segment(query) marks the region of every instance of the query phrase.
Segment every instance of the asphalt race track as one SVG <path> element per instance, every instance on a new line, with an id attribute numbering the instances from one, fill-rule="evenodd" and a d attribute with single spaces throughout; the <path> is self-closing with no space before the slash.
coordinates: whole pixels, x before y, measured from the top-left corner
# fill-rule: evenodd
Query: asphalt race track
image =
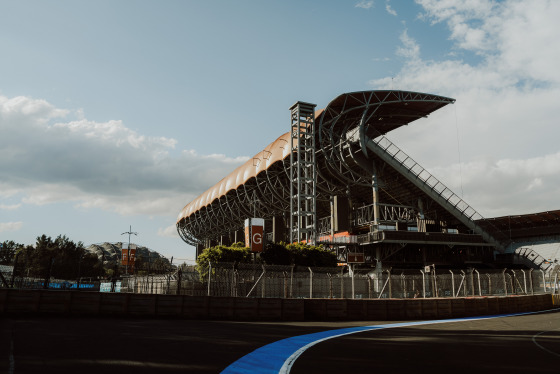
<path id="1" fill-rule="evenodd" d="M 363 326 L 395 325 L 395 322 L 295 323 L 257 323 L 185 320 L 95 318 L 62 318 L 22 317 L 0 319 L 0 373 L 102 373 L 218 373 L 229 370 L 238 360 L 262 347 L 290 337 L 319 333 L 337 335 L 333 330 Z M 487 319 L 417 325 L 405 323 L 397 327 L 372 329 L 326 340 L 310 346 L 294 361 L 290 373 L 368 373 L 381 371 L 387 373 L 427 372 L 432 373 L 560 373 L 560 311 L 545 313 Z M 231 372 L 265 372 L 263 367 L 254 366 Z M 273 361 L 272 357 L 264 357 L 264 361 Z"/>

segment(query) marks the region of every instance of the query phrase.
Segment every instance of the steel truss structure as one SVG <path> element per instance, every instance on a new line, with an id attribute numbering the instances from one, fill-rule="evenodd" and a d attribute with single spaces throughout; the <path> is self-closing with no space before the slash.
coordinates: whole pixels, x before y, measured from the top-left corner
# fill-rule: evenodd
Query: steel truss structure
<path id="1" fill-rule="evenodd" d="M 409 243 L 460 246 L 464 238 L 457 236 L 418 239 L 419 233 L 437 232 L 446 235 L 470 235 L 465 245 L 486 246 L 491 250 L 503 248 L 505 237 L 489 223 L 480 224 L 482 217 L 471 207 L 384 136 L 391 131 L 420 119 L 449 104 L 454 103 L 454 99 L 431 94 L 406 91 L 384 90 L 345 93 L 332 100 L 325 109 L 317 111 L 312 115 L 314 105 L 299 102 L 291 108 L 292 128 L 243 165 L 239 167 L 217 184 L 184 207 L 178 217 L 177 230 L 186 243 L 199 247 L 242 240 L 240 232 L 247 217 L 265 217 L 265 231 L 276 241 L 298 240 L 313 241 L 311 234 L 344 253 L 352 245 L 373 249 L 368 256 L 379 261 L 379 245 L 387 241 L 384 251 L 393 254 L 396 248 L 404 248 Z M 361 239 L 335 240 L 340 235 L 361 237 Z M 311 217 L 301 225 L 301 216 Z"/>
<path id="2" fill-rule="evenodd" d="M 315 244 L 316 226 L 316 190 L 315 129 L 314 112 L 315 104 L 298 102 L 291 107 L 291 126 L 290 183 L 290 242 L 298 242 L 303 241 Z"/>

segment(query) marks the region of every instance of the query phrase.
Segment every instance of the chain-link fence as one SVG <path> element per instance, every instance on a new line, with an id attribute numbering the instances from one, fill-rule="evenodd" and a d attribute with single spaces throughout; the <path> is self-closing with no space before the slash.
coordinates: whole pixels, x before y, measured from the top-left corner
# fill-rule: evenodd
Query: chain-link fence
<path id="1" fill-rule="evenodd" d="M 529 295 L 547 293 L 560 293 L 560 271 L 546 273 L 540 270 L 523 270 L 479 271 L 475 269 L 450 271 L 418 271 L 417 275 L 410 272 L 394 274 L 389 271 L 359 270 L 353 271 L 347 267 L 327 268 L 312 268 L 292 266 L 272 266 L 253 264 L 221 264 L 211 264 L 207 281 L 198 286 L 206 288 L 206 295 L 217 296 L 252 297 L 307 298 L 392 298 L 447 297 Z"/>
<path id="2" fill-rule="evenodd" d="M 346 266 L 331 268 L 317 268 L 252 264 L 211 263 L 206 278 L 202 279 L 200 275 L 193 266 L 176 269 L 167 268 L 158 273 L 127 275 L 110 279 L 84 278 L 65 280 L 27 277 L 15 274 L 13 267 L 2 265 L 0 269 L 0 288 L 23 288 L 73 290 L 152 294 L 173 294 L 197 296 L 222 296 L 276 298 L 411 298 L 527 295 L 547 293 L 560 294 L 560 269 L 547 272 L 540 270 L 513 270 L 509 269 L 480 271 L 475 269 L 437 271 L 424 269 L 413 272 L 409 271 L 397 273 L 389 271 L 361 270 Z"/>

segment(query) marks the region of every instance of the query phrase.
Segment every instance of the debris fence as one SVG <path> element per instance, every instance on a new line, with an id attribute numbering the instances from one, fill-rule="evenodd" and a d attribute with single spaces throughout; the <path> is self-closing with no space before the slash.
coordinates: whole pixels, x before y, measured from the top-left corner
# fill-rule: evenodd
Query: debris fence
<path id="1" fill-rule="evenodd" d="M 2 273 L 4 281 L 0 282 L 0 287 L 25 288 L 41 288 L 92 291 L 150 294 L 173 294 L 199 296 L 221 296 L 275 298 L 348 298 L 352 299 L 457 297 L 530 295 L 547 293 L 560 294 L 560 270 L 553 271 L 508 269 L 483 271 L 474 269 L 458 270 L 423 270 L 400 272 L 378 271 L 374 269 L 353 271 L 352 267 L 320 268 L 250 264 L 212 263 L 203 277 L 192 267 L 177 270 L 166 274 L 132 275 L 110 281 L 106 280 L 81 279 L 69 281 L 48 279 L 46 287 L 44 279 L 24 278 L 13 278 L 11 273 Z"/>

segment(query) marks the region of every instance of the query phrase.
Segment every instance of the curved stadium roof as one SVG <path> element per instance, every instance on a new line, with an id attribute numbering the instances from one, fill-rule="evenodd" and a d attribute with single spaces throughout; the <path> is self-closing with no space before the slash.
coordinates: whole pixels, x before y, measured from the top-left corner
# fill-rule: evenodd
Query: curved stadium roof
<path id="1" fill-rule="evenodd" d="M 454 99 L 430 94 L 406 91 L 384 90 L 380 91 L 364 91 L 341 94 L 331 101 L 324 110 L 315 111 L 317 150 L 323 160 L 318 162 L 330 169 L 332 152 L 336 150 L 335 143 L 341 140 L 348 131 L 358 124 L 372 138 L 386 133 L 416 120 L 427 116 L 434 111 L 454 101 Z M 234 170 L 220 181 L 185 206 L 178 215 L 177 224 L 188 222 L 190 216 L 195 217 L 195 213 L 204 210 L 233 190 L 237 190 L 250 180 L 280 161 L 284 161 L 291 154 L 290 143 L 290 134 L 288 131 L 271 143 L 255 156 Z M 328 182 L 337 179 L 335 168 L 318 177 Z"/>

